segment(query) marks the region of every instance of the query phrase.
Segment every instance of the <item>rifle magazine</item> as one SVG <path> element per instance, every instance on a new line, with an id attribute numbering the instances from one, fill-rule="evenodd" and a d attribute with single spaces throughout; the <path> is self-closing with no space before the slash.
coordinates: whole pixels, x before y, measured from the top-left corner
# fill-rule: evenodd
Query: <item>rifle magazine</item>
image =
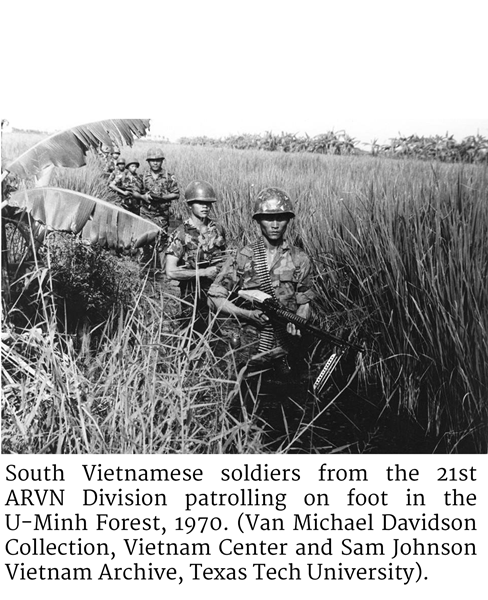
<path id="1" fill-rule="evenodd" d="M 330 378 L 337 365 L 344 354 L 343 350 L 339 350 L 335 352 L 329 357 L 313 385 L 313 390 L 315 394 L 319 394 L 324 388 L 326 384 Z"/>

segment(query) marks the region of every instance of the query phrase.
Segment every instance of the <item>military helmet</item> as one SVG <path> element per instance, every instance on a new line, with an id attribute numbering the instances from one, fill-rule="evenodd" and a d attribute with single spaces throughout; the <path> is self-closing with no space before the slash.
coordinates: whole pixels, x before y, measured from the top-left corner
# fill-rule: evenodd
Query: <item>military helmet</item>
<path id="1" fill-rule="evenodd" d="M 294 218 L 295 214 L 293 204 L 287 193 L 280 189 L 275 187 L 269 187 L 260 191 L 255 201 L 253 209 L 253 218 L 263 215 L 274 214 L 287 214 Z"/>
<path id="2" fill-rule="evenodd" d="M 124 158 L 120 157 L 116 160 L 116 163 L 117 165 L 122 164 L 125 166 L 126 164 L 126 162 Z"/>
<path id="3" fill-rule="evenodd" d="M 195 201 L 200 202 L 214 202 L 217 200 L 216 195 L 214 189 L 211 184 L 205 181 L 192 181 L 187 187 L 185 191 L 185 199 L 187 203 Z"/>
<path id="4" fill-rule="evenodd" d="M 109 145 L 103 144 L 101 147 L 101 151 L 106 154 L 108 154 L 110 153 L 112 149 Z"/>
<path id="5" fill-rule="evenodd" d="M 138 167 L 140 167 L 140 165 L 139 161 L 135 160 L 130 160 L 130 161 L 126 163 L 126 167 L 128 168 L 131 164 L 135 164 Z"/>
<path id="6" fill-rule="evenodd" d="M 117 147 L 113 147 L 111 151 L 112 156 L 114 154 L 120 155 L 120 149 Z"/>
<path id="7" fill-rule="evenodd" d="M 163 154 L 162 150 L 155 147 L 148 149 L 148 151 L 146 157 L 146 161 L 155 160 L 164 160 L 165 158 L 164 154 Z"/>

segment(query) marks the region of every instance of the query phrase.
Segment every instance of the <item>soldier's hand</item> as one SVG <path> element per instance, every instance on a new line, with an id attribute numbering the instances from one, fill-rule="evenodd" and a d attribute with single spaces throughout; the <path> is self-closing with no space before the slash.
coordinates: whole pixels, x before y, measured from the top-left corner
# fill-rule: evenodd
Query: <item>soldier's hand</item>
<path id="1" fill-rule="evenodd" d="M 215 276 L 216 278 L 218 272 L 218 268 L 215 266 L 211 266 L 201 270 L 201 274 L 206 277 L 211 279 L 215 279 Z"/>
<path id="2" fill-rule="evenodd" d="M 289 334 L 295 336 L 301 337 L 301 333 L 299 329 L 292 323 L 287 323 L 286 329 Z"/>
<path id="3" fill-rule="evenodd" d="M 254 310 L 249 311 L 249 319 L 259 325 L 262 326 L 266 325 L 269 320 L 268 316 L 265 313 L 258 309 L 254 309 Z"/>

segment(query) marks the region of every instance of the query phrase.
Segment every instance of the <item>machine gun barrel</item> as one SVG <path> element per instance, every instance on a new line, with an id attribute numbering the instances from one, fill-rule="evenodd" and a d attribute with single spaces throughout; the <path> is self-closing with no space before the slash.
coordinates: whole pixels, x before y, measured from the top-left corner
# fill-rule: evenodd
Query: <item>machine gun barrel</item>
<path id="1" fill-rule="evenodd" d="M 346 346 L 358 352 L 360 352 L 364 349 L 358 345 L 336 336 L 327 331 L 323 330 L 318 327 L 308 323 L 305 319 L 288 310 L 277 305 L 277 303 L 270 300 L 265 300 L 261 305 L 264 312 L 272 319 L 274 318 L 283 323 L 292 323 L 298 326 L 301 330 L 309 332 L 317 337 L 333 343 L 338 346 L 342 347 Z"/>

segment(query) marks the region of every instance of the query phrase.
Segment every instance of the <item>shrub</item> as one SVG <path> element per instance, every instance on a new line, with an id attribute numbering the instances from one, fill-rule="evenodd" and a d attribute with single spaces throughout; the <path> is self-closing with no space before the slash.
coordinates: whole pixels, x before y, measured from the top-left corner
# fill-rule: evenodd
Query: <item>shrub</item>
<path id="1" fill-rule="evenodd" d="M 70 333 L 85 325 L 95 326 L 105 322 L 113 310 L 129 305 L 138 287 L 139 279 L 139 266 L 127 257 L 119 257 L 95 245 L 90 244 L 75 235 L 55 233 L 49 236 L 41 252 L 41 259 L 49 269 L 59 320 Z"/>

